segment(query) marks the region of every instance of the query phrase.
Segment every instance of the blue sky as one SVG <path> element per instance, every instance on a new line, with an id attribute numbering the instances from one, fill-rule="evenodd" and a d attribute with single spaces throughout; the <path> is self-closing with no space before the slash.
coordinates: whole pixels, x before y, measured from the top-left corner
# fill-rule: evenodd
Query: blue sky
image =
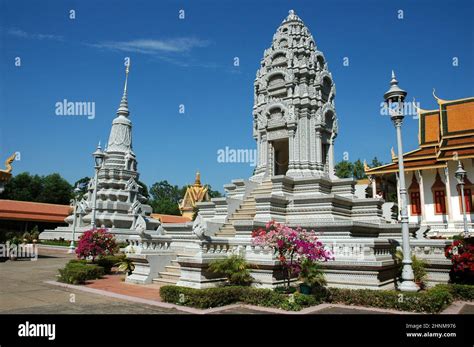
<path id="1" fill-rule="evenodd" d="M 203 181 L 222 191 L 222 185 L 234 178 L 247 178 L 254 169 L 247 164 L 217 163 L 217 150 L 224 148 L 255 148 L 252 131 L 253 81 L 264 51 L 271 43 L 273 34 L 290 9 L 294 9 L 311 31 L 318 47 L 325 55 L 337 87 L 336 108 L 339 120 L 339 135 L 336 141 L 336 159 L 341 160 L 344 152 L 349 153 L 349 160 L 378 158 L 387 163 L 390 159 L 390 148 L 395 145 L 395 131 L 388 118 L 380 116 L 380 102 L 389 85 L 391 69 L 395 69 L 401 87 L 408 91 L 408 99 L 416 98 L 426 110 L 438 106 L 431 94 L 434 87 L 438 96 L 445 99 L 455 99 L 474 95 L 474 43 L 473 1 L 343 1 L 257 1 L 253 0 L 227 1 L 48 1 L 0 0 L 0 156 L 4 158 L 19 150 L 22 159 L 14 163 L 14 174 L 25 171 L 41 174 L 58 172 L 71 182 L 93 173 L 92 153 L 98 141 L 106 142 L 121 96 L 124 79 L 124 57 L 131 57 L 132 63 L 129 81 L 129 104 L 133 126 L 134 150 L 138 157 L 141 179 L 149 185 L 163 179 L 180 185 L 192 182 L 197 168 L 201 171 Z M 83 116 L 56 116 L 55 104 L 63 100 L 95 102 L 96 115 L 93 120 Z M 418 121 L 407 116 L 404 127 L 404 147 L 407 152 L 417 146 Z M 185 114 L 179 114 L 179 104 L 185 105 Z M 185 19 L 178 18 L 180 8 L 185 11 Z M 15 66 L 15 57 L 21 57 L 21 66 Z M 343 57 L 349 57 L 349 66 L 343 66 Z M 75 19 L 69 19 L 70 9 L 75 10 Z M 234 67 L 234 56 L 239 58 L 240 66 Z M 404 19 L 398 19 L 398 10 L 403 10 Z M 459 66 L 453 66 L 453 57 L 458 58 Z"/>

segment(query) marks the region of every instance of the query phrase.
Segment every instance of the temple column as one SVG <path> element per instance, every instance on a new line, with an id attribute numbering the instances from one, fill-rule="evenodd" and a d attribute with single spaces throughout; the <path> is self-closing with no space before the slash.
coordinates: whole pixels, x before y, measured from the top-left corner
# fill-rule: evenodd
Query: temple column
<path id="1" fill-rule="evenodd" d="M 425 200 L 424 191 L 423 176 L 421 170 L 417 170 L 418 182 L 420 193 L 421 216 L 422 217 L 421 222 L 426 222 Z"/>
<path id="2" fill-rule="evenodd" d="M 294 137 L 295 133 L 294 129 L 289 129 L 288 134 L 289 140 L 288 138 L 289 146 L 289 163 L 288 170 L 290 170 L 294 169 Z"/>
<path id="3" fill-rule="evenodd" d="M 328 173 L 330 178 L 334 178 L 335 177 L 334 170 L 334 140 L 335 136 L 333 134 L 330 139 L 329 153 L 328 158 Z"/>
<path id="4" fill-rule="evenodd" d="M 317 167 L 316 160 L 316 140 L 314 134 L 315 136 L 315 126 L 314 111 L 311 112 L 313 113 L 311 116 L 309 122 L 309 128 L 308 130 L 310 142 L 309 146 L 310 152 L 310 169 L 314 171 Z"/>
<path id="5" fill-rule="evenodd" d="M 308 162 L 307 153 L 308 145 L 306 139 L 307 141 L 307 121 L 306 110 L 301 110 L 300 115 L 301 113 L 300 124 L 299 139 L 300 159 L 301 169 L 306 169 L 307 167 Z"/>
<path id="6" fill-rule="evenodd" d="M 321 169 L 322 165 L 322 138 L 321 129 L 319 128 L 317 128 L 315 132 L 316 152 L 316 163 L 319 170 Z"/>
<path id="7" fill-rule="evenodd" d="M 452 222 L 453 220 L 453 214 L 451 196 L 451 192 L 450 181 L 448 165 L 444 170 L 445 179 L 446 195 L 448 214 L 448 222 Z"/>
<path id="8" fill-rule="evenodd" d="M 258 170 L 261 165 L 262 161 L 261 163 L 261 136 L 260 132 L 258 132 L 257 139 L 257 149 L 256 154 L 257 158 L 256 159 L 257 161 L 256 165 Z"/>

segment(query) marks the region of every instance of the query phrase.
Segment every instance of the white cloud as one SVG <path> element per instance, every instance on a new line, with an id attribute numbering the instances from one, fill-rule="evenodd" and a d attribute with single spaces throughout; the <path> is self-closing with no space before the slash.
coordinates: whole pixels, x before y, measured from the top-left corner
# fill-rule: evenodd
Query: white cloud
<path id="1" fill-rule="evenodd" d="M 49 34 L 33 33 L 29 33 L 17 28 L 12 28 L 7 31 L 8 34 L 14 36 L 21 38 L 29 39 L 46 40 L 53 40 L 62 41 L 64 37 L 57 35 Z"/>
<path id="2" fill-rule="evenodd" d="M 210 43 L 209 41 L 191 37 L 183 37 L 181 38 L 163 40 L 145 39 L 140 39 L 128 41 L 107 41 L 96 43 L 90 45 L 95 47 L 113 50 L 117 50 L 127 52 L 135 52 L 147 54 L 170 53 L 179 53 L 188 52 L 195 48 L 207 47 Z"/>

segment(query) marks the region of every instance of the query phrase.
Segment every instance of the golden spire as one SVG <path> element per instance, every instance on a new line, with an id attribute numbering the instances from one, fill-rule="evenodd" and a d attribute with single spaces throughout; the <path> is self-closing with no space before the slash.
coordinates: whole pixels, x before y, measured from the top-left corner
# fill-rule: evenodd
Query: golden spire
<path id="1" fill-rule="evenodd" d="M 195 184 L 193 185 L 198 186 L 200 187 L 201 186 L 200 173 L 198 170 L 196 173 L 195 182 Z"/>

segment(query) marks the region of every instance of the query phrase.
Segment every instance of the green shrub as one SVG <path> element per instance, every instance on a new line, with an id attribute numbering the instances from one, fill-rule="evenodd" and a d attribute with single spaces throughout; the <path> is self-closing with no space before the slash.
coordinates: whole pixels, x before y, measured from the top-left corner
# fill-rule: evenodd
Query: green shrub
<path id="1" fill-rule="evenodd" d="M 442 288 L 449 291 L 453 297 L 454 299 L 459 300 L 470 301 L 474 300 L 474 285 L 460 284 L 439 284 L 434 288 Z"/>
<path id="2" fill-rule="evenodd" d="M 280 307 L 287 300 L 287 296 L 274 291 L 270 289 L 253 288 L 249 288 L 244 292 L 240 298 L 241 301 L 248 304 L 269 307 Z"/>
<path id="3" fill-rule="evenodd" d="M 380 291 L 363 289 L 358 290 L 331 288 L 328 300 L 330 302 L 352 305 L 365 306 L 416 312 L 436 313 L 440 311 L 452 302 L 453 297 L 449 291 L 445 289 L 436 287 L 429 290 L 417 293 L 404 293 L 396 291 Z"/>
<path id="4" fill-rule="evenodd" d="M 305 307 L 315 305 L 320 302 L 317 298 L 311 295 L 307 295 L 296 293 L 290 296 L 278 293 L 270 289 L 262 289 L 246 287 L 223 287 L 204 289 L 197 289 L 174 286 L 164 286 L 160 288 L 160 295 L 163 301 L 176 304 L 200 308 L 206 308 L 217 307 L 239 302 L 254 305 L 279 308 L 289 310 L 298 311 Z"/>
<path id="5" fill-rule="evenodd" d="M 273 290 L 278 293 L 285 294 L 292 294 L 296 292 L 297 292 L 298 289 L 297 288 L 292 286 L 288 287 L 284 286 L 278 286 L 273 289 Z"/>
<path id="6" fill-rule="evenodd" d="M 112 267 L 117 266 L 118 263 L 122 262 L 124 255 L 107 255 L 105 256 L 101 256 L 97 259 L 95 261 L 96 264 L 104 268 L 104 270 L 106 274 L 110 274 L 112 269 Z"/>
<path id="7" fill-rule="evenodd" d="M 253 279 L 250 274 L 249 267 L 248 263 L 246 262 L 244 258 L 238 255 L 233 255 L 227 258 L 216 260 L 209 264 L 209 270 L 214 273 L 227 279 L 228 284 L 233 285 L 249 285 L 252 283 Z"/>
<path id="8" fill-rule="evenodd" d="M 311 287 L 324 287 L 327 283 L 321 266 L 318 262 L 308 259 L 304 259 L 301 264 L 301 269 L 299 275 L 299 279 L 305 284 Z"/>
<path id="9" fill-rule="evenodd" d="M 427 275 L 426 266 L 427 266 L 426 262 L 421 259 L 419 259 L 414 255 L 412 255 L 412 267 L 414 275 L 414 280 L 421 285 L 422 289 L 426 286 L 426 283 L 425 283 Z M 403 259 L 403 252 L 399 250 L 396 253 L 396 257 L 399 263 L 399 270 L 398 277 L 401 277 L 403 265 L 402 261 Z"/>
<path id="10" fill-rule="evenodd" d="M 202 289 L 197 289 L 174 286 L 164 286 L 160 288 L 160 296 L 163 301 L 182 305 L 200 308 L 207 308 L 223 306 L 239 301 L 242 291 L 246 289 L 243 287 L 226 287 Z"/>
<path id="11" fill-rule="evenodd" d="M 71 260 L 63 269 L 59 269 L 59 281 L 71 284 L 82 284 L 89 280 L 101 278 L 105 274 L 104 268 L 95 264 L 88 264 L 84 261 L 78 260 Z"/>

